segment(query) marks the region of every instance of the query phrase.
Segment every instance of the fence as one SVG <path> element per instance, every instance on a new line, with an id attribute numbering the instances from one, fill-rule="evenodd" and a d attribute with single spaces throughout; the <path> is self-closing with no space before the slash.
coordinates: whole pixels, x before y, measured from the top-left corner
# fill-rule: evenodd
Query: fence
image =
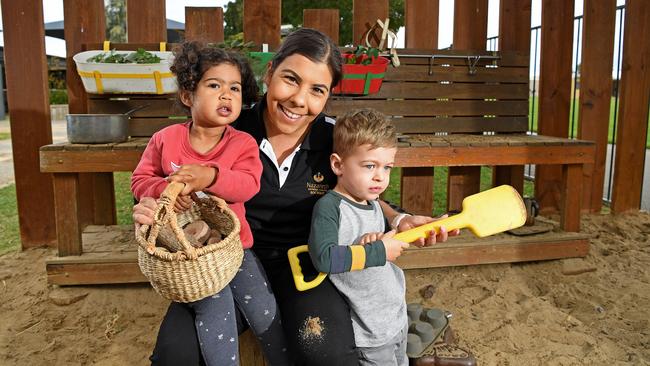
<path id="1" fill-rule="evenodd" d="M 607 164 L 606 175 L 603 190 L 603 203 L 611 204 L 614 161 L 616 146 L 616 131 L 619 108 L 619 81 L 621 76 L 623 43 L 622 38 L 625 13 L 625 4 L 616 7 L 616 28 L 614 50 L 614 61 L 612 97 L 612 109 L 610 113 L 610 128 L 612 132 L 611 141 L 607 153 Z M 574 17 L 574 59 L 572 71 L 573 75 L 573 80 L 571 93 L 573 102 L 570 110 L 569 137 L 574 139 L 577 129 L 578 117 L 577 112 L 580 96 L 580 74 L 583 15 Z M 537 91 L 539 78 L 540 36 L 541 26 L 531 27 L 531 47 L 530 64 L 531 68 L 529 129 L 529 133 L 533 134 L 537 133 L 538 105 Z M 487 38 L 487 50 L 498 50 L 498 36 Z M 534 179 L 534 166 L 527 165 L 525 169 L 526 178 Z M 644 180 L 643 192 L 650 189 Z"/>

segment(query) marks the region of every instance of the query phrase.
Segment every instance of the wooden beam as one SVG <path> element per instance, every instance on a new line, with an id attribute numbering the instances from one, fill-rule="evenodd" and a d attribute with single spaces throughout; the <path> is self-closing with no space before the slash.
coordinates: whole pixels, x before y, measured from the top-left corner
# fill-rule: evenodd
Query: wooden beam
<path id="1" fill-rule="evenodd" d="M 185 40 L 197 40 L 208 43 L 219 43 L 224 41 L 224 26 L 223 9 L 220 7 L 185 7 Z"/>
<path id="2" fill-rule="evenodd" d="M 64 33 L 66 41 L 66 80 L 69 104 L 69 113 L 83 114 L 88 112 L 87 95 L 77 71 L 73 56 L 81 51 L 85 51 L 84 44 L 102 42 L 106 37 L 105 13 L 103 0 L 64 0 Z M 112 224 L 116 221 L 113 209 L 106 209 L 107 206 L 114 206 L 110 200 L 114 193 L 112 175 L 95 178 L 92 174 L 79 174 L 80 199 L 79 204 L 79 216 L 82 226 L 93 223 Z M 99 185 L 95 185 L 96 180 Z"/>
<path id="3" fill-rule="evenodd" d="M 646 152 L 646 142 L 648 118 L 648 106 L 650 102 L 650 42 L 640 35 L 650 34 L 650 3 L 646 0 L 628 0 L 626 4 L 623 47 L 622 74 L 620 82 L 620 107 L 618 119 L 615 162 L 614 169 L 614 182 L 612 192 L 612 210 L 617 213 L 639 209 L 644 175 L 643 169 Z"/>
<path id="4" fill-rule="evenodd" d="M 486 50 L 487 36 L 488 4 L 488 0 L 464 0 L 462 1 L 455 1 L 454 6 L 453 48 L 459 50 Z"/>
<path id="5" fill-rule="evenodd" d="M 512 51 L 529 52 L 530 48 L 531 6 L 531 0 L 501 0 L 500 4 L 499 27 L 499 51 Z M 514 187 L 519 193 L 523 195 L 524 180 L 524 166 L 495 166 L 493 169 L 493 178 L 492 182 L 493 186 L 498 186 L 504 184 L 508 184 Z"/>
<path id="6" fill-rule="evenodd" d="M 405 42 L 407 48 L 438 49 L 439 0 L 406 0 L 404 12 L 405 22 Z"/>
<path id="7" fill-rule="evenodd" d="M 408 212 L 412 214 L 431 216 L 434 208 L 433 199 L 434 182 L 433 178 L 434 174 L 434 169 L 430 167 L 422 167 L 418 168 L 402 168 L 401 185 L 401 207 Z"/>
<path id="8" fill-rule="evenodd" d="M 573 27 L 574 2 L 569 1 L 542 0 L 542 24 L 539 91 L 539 115 L 538 132 L 543 135 L 562 137 L 568 137 L 570 104 L 571 98 Z M 559 201 L 562 176 L 561 166 L 538 166 L 535 173 L 535 194 L 542 210 L 546 211 L 559 209 Z"/>
<path id="9" fill-rule="evenodd" d="M 438 41 L 439 0 L 406 0 L 405 7 L 406 48 L 437 49 Z M 402 168 L 401 183 L 401 206 L 409 212 L 428 216 L 432 215 L 434 207 L 433 199 L 434 191 L 434 169 L 425 167 L 419 168 Z"/>
<path id="10" fill-rule="evenodd" d="M 303 26 L 309 28 L 313 28 L 318 30 L 330 37 L 335 44 L 339 45 L 339 25 L 340 21 L 339 9 L 303 9 Z"/>
<path id="11" fill-rule="evenodd" d="M 47 67 L 45 54 L 43 8 L 42 0 L 29 0 L 21 1 L 1 0 L 4 40 L 4 57 L 6 76 L 7 94 L 9 105 L 13 160 L 21 241 L 23 249 L 31 247 L 46 245 L 54 246 L 56 237 L 55 229 L 53 184 L 51 174 L 41 174 L 39 167 L 39 147 L 52 143 L 52 134 L 50 116 Z"/>
<path id="12" fill-rule="evenodd" d="M 488 0 L 465 0 L 455 2 L 454 11 L 454 25 L 453 48 L 457 50 L 482 50 L 486 49 L 487 30 Z M 462 200 L 466 197 L 480 191 L 480 167 L 450 167 L 449 170 L 447 186 L 448 190 L 447 206 L 449 211 L 458 211 L 462 210 Z"/>
<path id="13" fill-rule="evenodd" d="M 613 53 L 615 32 L 616 0 L 584 0 L 584 21 L 582 47 L 582 60 L 580 68 L 580 96 L 578 129 L 578 138 L 594 141 L 596 150 L 594 164 L 588 164 L 584 166 L 583 197 L 583 208 L 592 212 L 600 212 L 602 205 L 608 138 L 609 122 L 612 86 L 612 77 Z"/>
<path id="14" fill-rule="evenodd" d="M 388 16 L 389 7 L 388 0 L 353 0 L 353 35 L 352 42 L 355 44 L 361 44 L 365 45 L 365 35 L 368 31 L 376 22 L 379 18 L 383 22 Z M 376 31 L 368 38 L 372 45 L 378 45 L 380 41 L 381 35 L 381 31 Z"/>
<path id="15" fill-rule="evenodd" d="M 258 0 L 256 1 L 244 1 L 244 17 L 243 22 L 244 40 L 253 42 L 259 46 L 266 43 L 272 49 L 277 48 L 280 44 L 281 4 L 281 0 Z"/>
<path id="16" fill-rule="evenodd" d="M 167 42 L 166 14 L 165 9 L 165 0 L 127 0 L 127 37 L 129 43 L 148 42 Z"/>
<path id="17" fill-rule="evenodd" d="M 579 164 L 562 165 L 562 172 L 563 176 L 561 190 L 561 199 L 560 197 L 561 212 L 560 225 L 563 230 L 569 232 L 580 232 L 580 217 L 582 193 L 582 175 L 583 167 Z"/>
<path id="18" fill-rule="evenodd" d="M 82 254 L 82 236 L 81 238 L 82 225 L 79 220 L 79 200 L 80 196 L 79 187 L 79 176 L 75 173 L 64 173 L 62 174 L 54 174 L 54 186 L 56 209 L 56 231 L 59 256 L 74 256 Z"/>

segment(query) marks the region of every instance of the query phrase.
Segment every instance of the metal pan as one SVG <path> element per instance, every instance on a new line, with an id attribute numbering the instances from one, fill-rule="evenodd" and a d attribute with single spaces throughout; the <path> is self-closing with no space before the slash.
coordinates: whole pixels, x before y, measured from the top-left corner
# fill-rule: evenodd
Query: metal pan
<path id="1" fill-rule="evenodd" d="M 70 114 L 66 115 L 67 125 L 67 136 L 70 143 L 88 144 L 97 143 L 110 143 L 123 142 L 127 140 L 129 135 L 129 116 L 134 112 L 149 106 L 143 105 L 132 109 L 122 114 Z"/>

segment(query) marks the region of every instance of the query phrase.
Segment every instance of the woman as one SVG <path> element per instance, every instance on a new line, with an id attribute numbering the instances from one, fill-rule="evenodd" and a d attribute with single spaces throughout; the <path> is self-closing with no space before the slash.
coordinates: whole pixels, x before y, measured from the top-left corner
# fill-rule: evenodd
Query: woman
<path id="1" fill-rule="evenodd" d="M 336 185 L 336 177 L 330 170 L 329 159 L 332 149 L 332 129 L 334 120 L 322 114 L 331 91 L 342 77 L 341 57 L 337 47 L 328 37 L 316 30 L 303 28 L 288 35 L 268 67 L 265 80 L 268 90 L 262 101 L 249 110 L 244 111 L 234 126 L 252 135 L 259 145 L 263 169 L 260 192 L 246 204 L 247 219 L 252 229 L 254 240 L 253 248 L 263 265 L 280 307 L 285 333 L 297 365 L 358 365 L 357 357 L 348 305 L 328 279 L 312 290 L 300 292 L 295 289 L 286 253 L 289 248 L 307 243 L 313 205 L 324 193 Z M 193 313 L 185 304 L 172 303 L 161 325 L 155 349 L 151 358 L 153 364 L 170 365 L 195 365 L 201 363 L 199 348 L 193 324 Z M 393 226 L 405 230 L 432 221 L 429 217 L 400 214 L 382 202 L 383 207 Z M 134 207 L 134 221 L 143 224 L 150 224 L 155 202 L 152 198 L 146 198 Z M 443 230 L 438 234 L 420 240 L 416 245 L 430 245 L 447 239 L 447 233 Z M 302 265 L 310 265 L 309 260 L 302 260 Z"/>

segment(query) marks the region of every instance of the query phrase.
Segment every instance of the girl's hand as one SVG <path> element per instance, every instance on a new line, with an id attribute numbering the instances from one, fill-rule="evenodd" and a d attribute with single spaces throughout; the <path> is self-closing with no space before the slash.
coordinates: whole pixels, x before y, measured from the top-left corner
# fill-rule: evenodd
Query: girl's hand
<path id="1" fill-rule="evenodd" d="M 201 191 L 210 186 L 216 181 L 218 174 L 217 168 L 195 164 L 188 164 L 182 166 L 168 177 L 168 180 L 172 182 L 178 182 L 185 183 L 185 187 L 179 196 L 186 196 L 193 192 Z"/>
<path id="2" fill-rule="evenodd" d="M 133 212 L 132 216 L 137 230 L 140 225 L 153 225 L 153 220 L 154 212 L 156 208 L 157 204 L 155 199 L 151 197 L 143 197 L 138 204 L 133 207 Z"/>
<path id="3" fill-rule="evenodd" d="M 410 244 L 412 244 L 419 247 L 430 246 L 438 242 L 445 242 L 448 238 L 448 236 L 454 236 L 459 235 L 460 231 L 458 229 L 448 232 L 444 227 L 440 227 L 438 234 L 435 230 L 433 230 L 426 234 L 426 238 L 420 238 Z M 414 215 L 416 216 L 407 216 L 403 218 L 399 224 L 398 229 L 399 232 L 405 231 L 449 216 L 446 214 L 436 218 L 431 218 L 433 217 Z"/>
<path id="4" fill-rule="evenodd" d="M 373 232 L 371 233 L 367 233 L 362 236 L 359 241 L 360 246 L 361 245 L 365 245 L 370 243 L 374 241 L 380 240 L 384 235 L 384 233 L 380 232 Z"/>
<path id="5" fill-rule="evenodd" d="M 178 212 L 186 211 L 186 210 L 190 209 L 191 205 L 192 205 L 193 201 L 190 195 L 181 195 L 179 194 L 175 202 L 174 207 L 175 211 Z"/>
<path id="6" fill-rule="evenodd" d="M 402 253 L 404 249 L 409 247 L 409 244 L 395 239 L 392 237 L 396 234 L 395 230 L 391 230 L 383 235 L 382 241 L 385 247 L 386 256 L 386 260 L 391 262 L 397 259 Z"/>

